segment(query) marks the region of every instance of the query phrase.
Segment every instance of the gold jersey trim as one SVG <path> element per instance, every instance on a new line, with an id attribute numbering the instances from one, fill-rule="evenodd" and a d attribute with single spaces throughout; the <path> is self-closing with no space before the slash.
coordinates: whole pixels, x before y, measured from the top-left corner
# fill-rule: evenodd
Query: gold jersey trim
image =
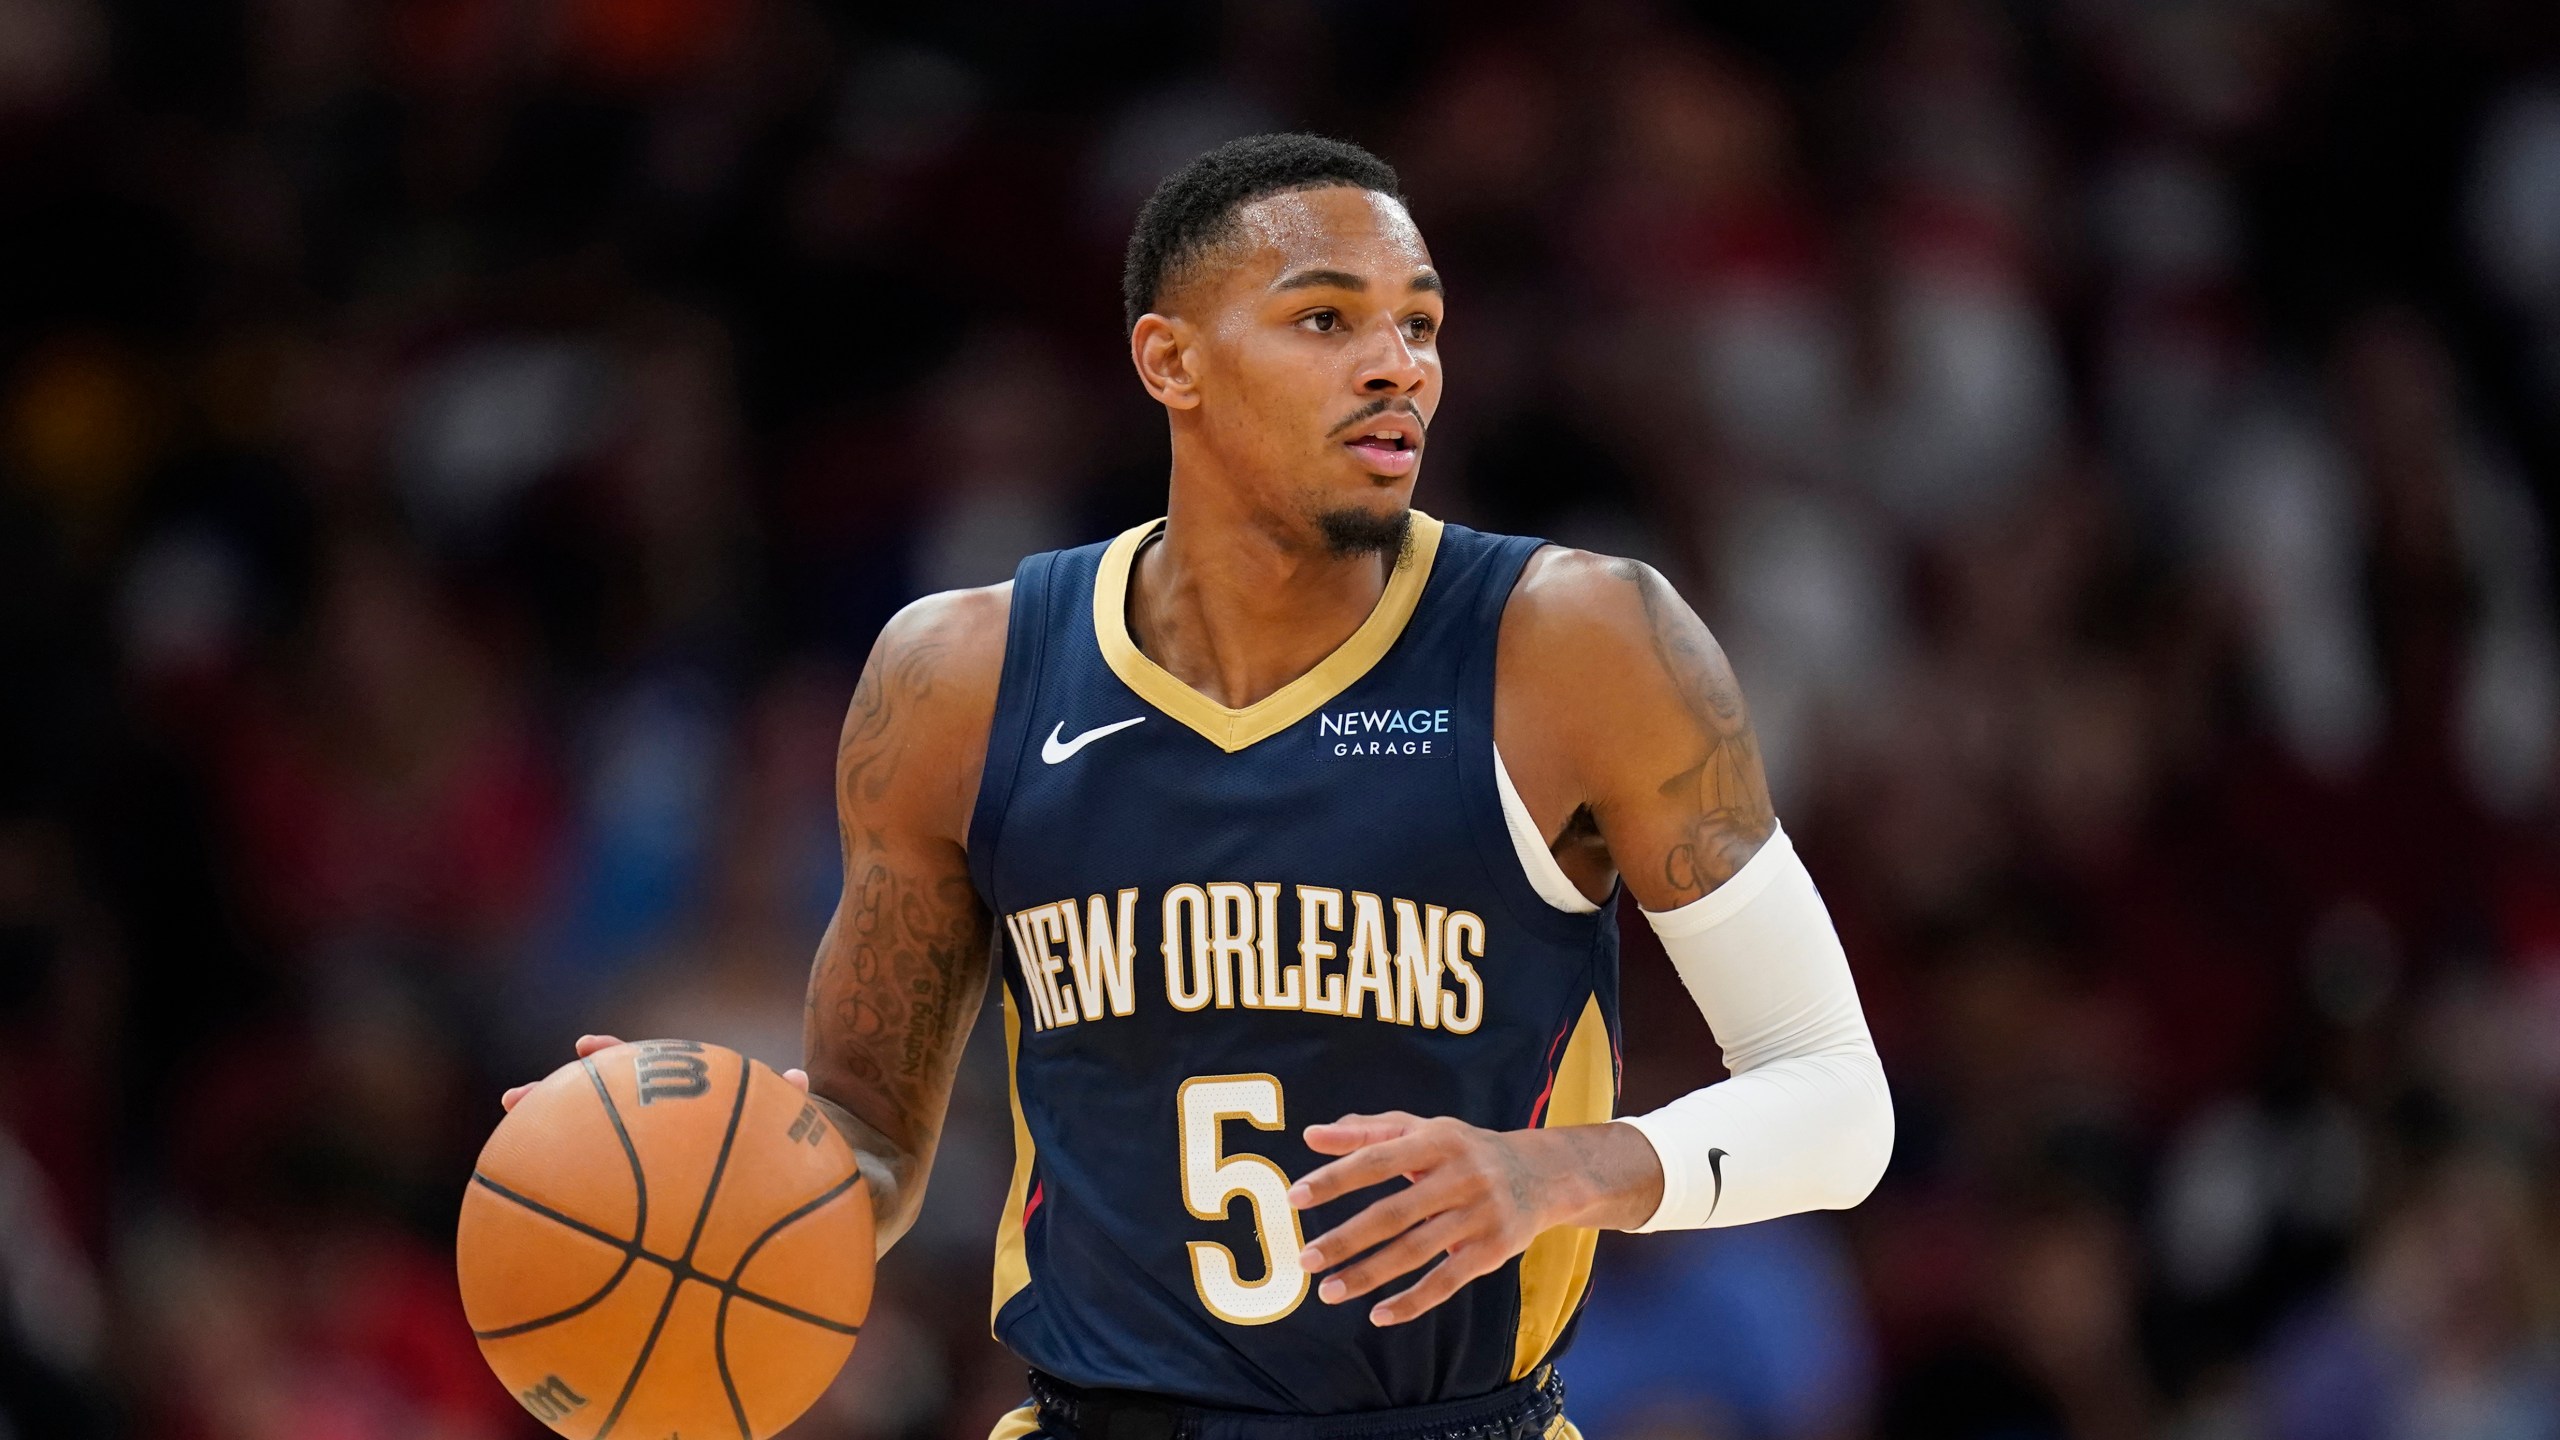
<path id="1" fill-rule="evenodd" d="M 1371 670 L 1401 636 L 1426 587 L 1443 533 L 1443 523 L 1418 510 L 1412 511 L 1409 540 L 1371 614 L 1352 635 L 1305 674 L 1252 705 L 1236 709 L 1214 702 L 1173 675 L 1139 650 L 1126 627 L 1128 588 L 1138 550 L 1166 523 L 1162 518 L 1133 527 L 1113 540 L 1102 557 L 1094 585 L 1093 626 L 1101 652 L 1112 671 L 1149 704 L 1232 754 L 1304 720 Z"/>
<path id="2" fill-rule="evenodd" d="M 1520 1311 L 1511 1379 L 1523 1379 L 1545 1360 L 1577 1309 L 1590 1280 L 1598 1232 L 1587 1228 L 1561 1227 L 1542 1232 L 1531 1241 L 1519 1261 Z M 1605 1017 L 1595 994 L 1587 1003 L 1563 1051 L 1542 1123 L 1543 1127 L 1604 1123 L 1612 1118 L 1615 1087 L 1614 1064 Z"/>
<path id="3" fill-rule="evenodd" d="M 1018 1083 L 1018 1063 L 1021 1023 L 1011 990 L 1000 985 L 1007 1055 L 1008 1089 L 1015 1145 L 1015 1166 L 996 1234 L 993 1273 L 993 1297 L 990 1310 L 991 1335 L 1002 1307 L 1031 1282 L 1027 1261 L 1024 1212 L 1034 1166 L 1035 1146 L 1027 1126 Z"/>

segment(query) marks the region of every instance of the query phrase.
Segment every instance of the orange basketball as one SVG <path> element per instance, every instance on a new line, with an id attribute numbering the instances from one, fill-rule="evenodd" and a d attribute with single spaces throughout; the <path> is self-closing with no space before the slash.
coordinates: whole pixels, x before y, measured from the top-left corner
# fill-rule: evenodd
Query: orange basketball
<path id="1" fill-rule="evenodd" d="M 801 1415 L 828 1386 L 851 1351 L 871 1299 L 874 1265 L 873 1207 L 849 1146 L 806 1095 L 771 1069 L 722 1047 L 677 1039 L 619 1045 L 556 1071 L 523 1097 L 486 1144 L 463 1202 L 457 1245 L 461 1297 L 485 1358 L 502 1382 L 538 1418 L 572 1440 L 765 1439 Z"/>

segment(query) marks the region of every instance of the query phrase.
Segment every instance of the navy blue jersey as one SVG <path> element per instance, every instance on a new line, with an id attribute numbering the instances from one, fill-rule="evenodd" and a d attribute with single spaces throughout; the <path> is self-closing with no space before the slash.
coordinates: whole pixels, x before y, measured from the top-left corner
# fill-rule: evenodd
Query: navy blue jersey
<path id="1" fill-rule="evenodd" d="M 1402 1110 L 1502 1129 L 1608 1119 L 1616 1092 L 1616 935 L 1612 906 L 1582 915 L 1551 906 L 1533 888 L 1505 823 L 1492 745 L 1497 631 L 1508 594 L 1537 541 L 1479 533 L 1415 514 L 1409 544 L 1368 621 L 1310 673 L 1250 707 L 1229 709 L 1191 690 L 1136 649 L 1125 624 L 1131 563 L 1161 521 L 1093 546 L 1030 557 L 1017 572 L 1001 686 L 968 851 L 977 890 L 997 918 L 1018 1159 L 997 1238 L 993 1323 L 998 1337 L 1029 1364 L 1078 1386 L 1148 1390 L 1207 1405 L 1314 1415 L 1427 1404 L 1484 1394 L 1532 1372 L 1561 1347 L 1587 1285 L 1594 1233 L 1559 1229 L 1416 1322 L 1380 1329 L 1366 1319 L 1375 1298 L 1323 1305 L 1296 1259 L 1303 1244 L 1387 1192 L 1378 1188 L 1298 1216 L 1284 1198 L 1288 1183 L 1324 1161 L 1301 1143 L 1302 1127 L 1357 1112 Z"/>

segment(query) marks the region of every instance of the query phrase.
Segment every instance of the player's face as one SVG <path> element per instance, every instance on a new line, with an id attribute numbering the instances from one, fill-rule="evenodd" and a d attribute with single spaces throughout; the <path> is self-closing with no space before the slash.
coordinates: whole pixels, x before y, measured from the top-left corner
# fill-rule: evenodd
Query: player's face
<path id="1" fill-rule="evenodd" d="M 1216 280 L 1204 283 L 1195 313 L 1201 330 L 1200 410 L 1215 445 L 1243 463 L 1241 473 L 1269 476 L 1294 493 L 1269 497 L 1303 516 L 1397 519 L 1408 505 L 1442 384 L 1438 341 L 1446 302 L 1422 238 L 1402 205 L 1376 192 L 1338 187 L 1267 197 L 1238 213 L 1250 248 Z"/>

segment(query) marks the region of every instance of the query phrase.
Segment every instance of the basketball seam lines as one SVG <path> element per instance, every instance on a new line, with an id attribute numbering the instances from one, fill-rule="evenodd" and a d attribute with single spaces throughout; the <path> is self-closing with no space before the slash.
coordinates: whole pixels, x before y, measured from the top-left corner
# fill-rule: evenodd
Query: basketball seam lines
<path id="1" fill-rule="evenodd" d="M 732 1280 L 743 1273 L 747 1265 L 763 1245 L 784 1229 L 827 1205 L 865 1179 L 857 1169 L 853 1174 L 772 1223 L 746 1247 L 732 1273 Z M 752 1300 L 760 1298 L 755 1293 L 733 1283 L 733 1287 L 745 1298 Z"/>
<path id="2" fill-rule="evenodd" d="M 737 1095 L 731 1114 L 686 1247 L 681 1259 L 690 1266 L 707 1221 L 709 1211 L 716 1198 L 742 1117 L 752 1076 L 752 1063 L 742 1057 Z"/>
<path id="3" fill-rule="evenodd" d="M 666 1295 L 638 1354 L 633 1367 L 595 1439 L 604 1440 L 612 1433 L 652 1353 L 677 1296 L 681 1289 L 682 1281 L 671 1276 Z"/>
<path id="4" fill-rule="evenodd" d="M 725 1292 L 714 1315 L 714 1353 L 715 1363 L 742 1440 L 755 1440 L 728 1364 L 725 1351 L 725 1326 L 729 1303 Z M 736 1128 L 737 1116 L 733 1113 L 729 1137 L 724 1137 L 722 1150 L 696 1222 L 694 1241 L 689 1243 L 685 1259 L 690 1261 L 727 1159 L 729 1142 Z M 747 1081 L 747 1066 L 742 1062 L 738 1113 L 742 1113 Z M 746 1258 L 743 1254 L 729 1276 L 733 1281 L 742 1273 Z"/>
<path id="5" fill-rule="evenodd" d="M 621 1264 L 610 1278 L 592 1295 L 557 1312 L 531 1320 L 490 1330 L 474 1330 L 475 1339 L 483 1340 L 506 1339 L 573 1318 L 606 1299 L 629 1273 L 637 1258 L 636 1254 L 626 1250 Z"/>
<path id="6" fill-rule="evenodd" d="M 647 1237 L 648 1191 L 645 1170 L 636 1151 L 636 1147 L 601 1075 L 592 1058 L 582 1057 L 580 1063 L 590 1078 L 594 1089 L 626 1155 L 635 1186 L 635 1223 L 633 1241 L 635 1246 Z"/>
<path id="7" fill-rule="evenodd" d="M 690 1266 L 723 1176 L 746 1100 L 753 1065 L 742 1058 L 738 1095 L 711 1177 L 707 1185 L 683 1259 Z M 741 1440 L 755 1440 L 725 1363 L 725 1348 L 721 1331 L 728 1311 L 725 1293 L 714 1315 L 715 1360 L 739 1427 Z"/>
<path id="8" fill-rule="evenodd" d="M 746 1440 L 755 1440 L 726 1356 L 725 1331 L 730 1302 L 729 1296 L 724 1293 L 715 1314 L 714 1325 L 714 1350 L 715 1366 L 722 1381 L 725 1393 L 741 1435 Z"/>
<path id="9" fill-rule="evenodd" d="M 573 1318 L 605 1300 L 627 1275 L 640 1254 L 635 1248 L 625 1248 L 623 1261 L 614 1274 L 592 1295 L 558 1312 L 513 1325 L 475 1332 L 476 1339 L 491 1340 L 509 1338 Z M 614 1127 L 633 1170 L 635 1185 L 635 1235 L 645 1236 L 647 1213 L 646 1181 L 634 1147 L 591 1059 L 581 1057 L 581 1064 L 590 1077 L 600 1101 Z M 506 1194 L 492 1183 L 491 1188 Z"/>
<path id="10" fill-rule="evenodd" d="M 501 1197 L 585 1235 L 623 1251 L 627 1257 L 634 1254 L 666 1265 L 665 1258 L 646 1251 L 635 1242 L 624 1239 L 519 1193 L 475 1170 L 472 1182 Z"/>
<path id="11" fill-rule="evenodd" d="M 624 1252 L 626 1256 L 646 1260 L 671 1272 L 678 1281 L 695 1281 L 811 1325 L 848 1335 L 859 1335 L 861 1327 L 809 1312 L 748 1288 L 732 1279 L 719 1278 L 673 1259 L 655 1253 L 589 1225 L 475 1172 L 472 1181 L 502 1198 Z M 474 1332 L 477 1338 L 497 1339 L 530 1327 L 514 1326 L 502 1331 Z M 855 1183 L 861 1179 L 858 1173 L 845 1183 Z"/>
<path id="12" fill-rule="evenodd" d="M 823 1207 L 862 1181 L 862 1173 L 858 1169 L 843 1181 L 772 1223 L 743 1250 L 731 1273 L 731 1281 L 737 1281 L 761 1247 L 787 1226 Z M 742 1435 L 753 1440 L 753 1434 L 732 1376 L 726 1355 L 725 1328 L 732 1296 L 746 1291 L 724 1291 L 715 1319 L 715 1363 L 721 1377 Z"/>
<path id="13" fill-rule="evenodd" d="M 743 1111 L 753 1064 L 741 1056 L 737 1096 L 685 1250 L 675 1264 L 691 1272 L 693 1256 L 726 1165 Z M 670 1282 L 658 1314 L 613 1405 L 594 1439 L 605 1440 L 612 1434 L 651 1357 L 656 1343 L 685 1280 L 671 1268 Z"/>

